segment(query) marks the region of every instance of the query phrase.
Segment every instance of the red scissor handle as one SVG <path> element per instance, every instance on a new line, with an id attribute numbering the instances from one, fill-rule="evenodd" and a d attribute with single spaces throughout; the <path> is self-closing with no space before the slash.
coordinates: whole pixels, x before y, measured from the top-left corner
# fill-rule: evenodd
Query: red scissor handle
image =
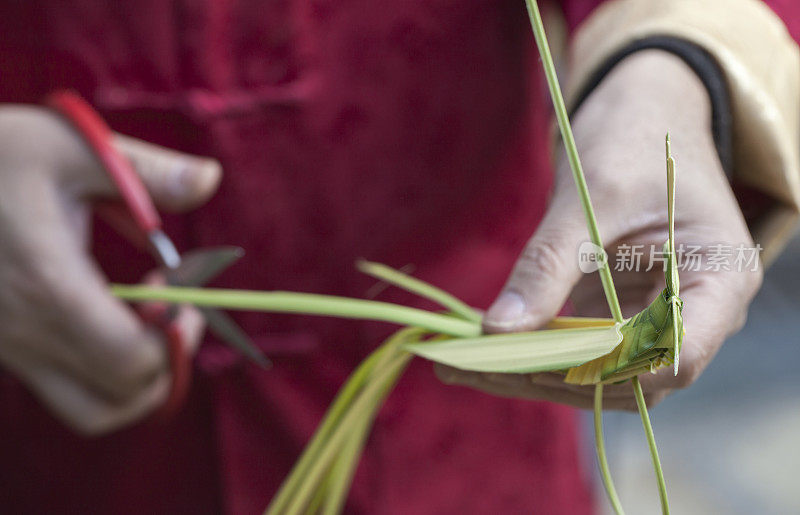
<path id="1" fill-rule="evenodd" d="M 80 134 L 102 164 L 112 181 L 117 187 L 124 203 L 139 230 L 145 235 L 161 231 L 161 219 L 143 183 L 127 158 L 120 153 L 112 144 L 113 133 L 95 110 L 76 93 L 69 91 L 57 91 L 47 96 L 45 101 L 47 105 L 62 114 Z M 190 361 L 184 336 L 178 325 L 166 311 L 157 317 L 149 316 L 143 317 L 146 322 L 153 323 L 163 329 L 166 337 L 172 378 L 171 390 L 165 403 L 160 410 L 161 414 L 174 411 L 181 405 L 188 391 L 191 375 Z M 121 210 L 107 205 L 103 208 L 108 211 L 110 220 L 114 226 L 135 243 L 139 242 L 123 219 Z"/>
<path id="2" fill-rule="evenodd" d="M 158 413 L 165 416 L 169 416 L 176 412 L 183 405 L 189 390 L 192 370 L 185 338 L 180 326 L 173 320 L 162 328 L 167 340 L 167 347 L 170 365 L 171 379 L 171 387 L 167 398 Z"/>
<path id="3" fill-rule="evenodd" d="M 186 397 L 191 381 L 191 364 L 188 358 L 188 348 L 183 332 L 178 324 L 169 314 L 166 305 L 152 304 L 144 308 L 140 309 L 139 313 L 145 322 L 160 328 L 165 335 L 171 375 L 171 388 L 165 401 L 156 413 L 157 418 L 168 416 L 174 413 L 179 409 Z"/>
<path id="4" fill-rule="evenodd" d="M 138 227 L 146 234 L 161 228 L 162 221 L 144 185 L 128 159 L 119 152 L 112 144 L 113 133 L 96 111 L 76 93 L 69 91 L 58 91 L 48 95 L 45 100 L 46 104 L 61 113 L 77 129 L 101 163 L 118 189 L 122 198 Z"/>

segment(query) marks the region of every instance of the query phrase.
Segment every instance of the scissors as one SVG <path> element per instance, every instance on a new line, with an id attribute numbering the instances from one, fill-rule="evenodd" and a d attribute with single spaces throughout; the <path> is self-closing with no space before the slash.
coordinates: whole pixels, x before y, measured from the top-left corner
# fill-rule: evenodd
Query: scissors
<path id="1" fill-rule="evenodd" d="M 197 287 L 206 283 L 237 261 L 245 253 L 239 247 L 218 247 L 193 250 L 182 256 L 164 230 L 162 221 L 147 190 L 128 159 L 112 145 L 113 133 L 97 112 L 75 92 L 64 90 L 51 93 L 45 98 L 45 103 L 63 116 L 84 139 L 119 192 L 122 202 L 100 202 L 95 205 L 96 212 L 118 232 L 136 246 L 147 249 L 163 269 L 168 285 Z M 191 365 L 184 334 L 176 322 L 177 306 L 172 305 L 163 310 L 147 310 L 139 313 L 145 321 L 161 328 L 166 337 L 172 380 L 170 391 L 161 411 L 171 414 L 179 407 L 187 394 L 191 378 Z M 199 308 L 210 331 L 232 347 L 265 368 L 269 366 L 269 360 L 236 323 L 224 312 L 210 308 Z"/>

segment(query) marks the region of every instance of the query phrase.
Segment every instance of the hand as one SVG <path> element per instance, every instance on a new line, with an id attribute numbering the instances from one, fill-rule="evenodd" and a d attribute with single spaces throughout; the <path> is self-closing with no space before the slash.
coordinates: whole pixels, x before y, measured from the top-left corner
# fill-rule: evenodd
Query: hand
<path id="1" fill-rule="evenodd" d="M 743 218 L 718 159 L 710 129 L 710 103 L 702 83 L 679 58 L 654 49 L 629 56 L 609 74 L 578 111 L 573 126 L 601 233 L 613 269 L 615 263 L 614 250 L 621 245 L 645 245 L 640 271 L 613 272 L 624 316 L 629 317 L 645 308 L 664 287 L 663 268 L 659 262 L 647 273 L 651 247 L 658 253 L 667 237 L 666 182 L 664 136 L 669 129 L 677 168 L 676 217 L 676 245 L 702 245 L 703 261 L 699 271 L 680 271 L 685 335 L 677 378 L 670 367 L 640 377 L 648 405 L 654 405 L 674 389 L 687 387 L 695 381 L 726 339 L 743 326 L 748 305 L 760 285 L 762 272 L 758 263 L 741 271 L 707 271 L 705 266 L 710 247 L 719 244 L 750 248 L 754 246 Z M 558 167 L 552 201 L 542 223 L 520 257 L 502 293 L 485 315 L 484 326 L 487 332 L 508 332 L 538 329 L 556 315 L 569 296 L 578 315 L 610 317 L 598 274 L 583 275 L 578 268 L 577 249 L 582 242 L 589 241 L 585 220 L 569 168 L 564 160 Z M 501 396 L 547 400 L 587 408 L 592 407 L 594 387 L 567 385 L 559 374 L 477 374 L 440 367 L 436 371 L 444 382 L 461 384 Z M 637 409 L 630 382 L 605 388 L 604 406 L 611 409 Z"/>
<path id="2" fill-rule="evenodd" d="M 170 383 L 166 354 L 160 333 L 142 324 L 134 312 L 110 294 L 103 276 L 87 252 L 89 232 L 89 198 L 113 197 L 116 190 L 76 131 L 50 111 L 31 107 L 0 106 L 0 363 L 27 385 L 52 413 L 80 433 L 97 434 L 113 430 L 143 417 L 166 398 Z M 158 206 L 172 210 L 187 210 L 201 203 L 215 191 L 220 178 L 220 166 L 214 161 L 178 153 L 123 136 L 116 136 L 115 144 L 132 161 Z M 202 319 L 194 309 L 182 308 L 178 319 L 192 346 L 196 347 L 202 332 Z"/>

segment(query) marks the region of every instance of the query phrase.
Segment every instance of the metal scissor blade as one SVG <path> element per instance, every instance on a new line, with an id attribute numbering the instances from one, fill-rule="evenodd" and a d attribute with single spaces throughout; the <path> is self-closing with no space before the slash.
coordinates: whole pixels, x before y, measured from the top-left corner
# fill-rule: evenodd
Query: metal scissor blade
<path id="1" fill-rule="evenodd" d="M 242 248 L 231 246 L 206 248 L 190 251 L 181 256 L 181 262 L 179 266 L 167 272 L 168 281 L 171 284 L 189 287 L 196 287 L 204 285 L 230 266 L 245 254 Z"/>
<path id="2" fill-rule="evenodd" d="M 175 285 L 189 287 L 196 287 L 204 285 L 244 255 L 243 249 L 231 246 L 226 247 L 204 248 L 188 252 L 182 256 L 180 265 L 174 269 L 167 271 L 168 283 Z M 200 308 L 211 332 L 261 366 L 266 367 L 270 366 L 270 361 L 233 320 L 230 316 L 221 311 L 211 308 Z"/>
<path id="3" fill-rule="evenodd" d="M 271 362 L 263 353 L 249 338 L 239 326 L 225 313 L 216 309 L 210 308 L 199 308 L 205 318 L 210 331 L 238 350 L 246 356 L 261 366 L 267 368 L 271 366 Z"/>

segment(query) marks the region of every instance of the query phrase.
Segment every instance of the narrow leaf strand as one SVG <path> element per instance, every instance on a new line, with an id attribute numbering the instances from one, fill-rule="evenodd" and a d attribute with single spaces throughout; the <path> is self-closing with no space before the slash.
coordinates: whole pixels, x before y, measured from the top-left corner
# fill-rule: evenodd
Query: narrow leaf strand
<path id="1" fill-rule="evenodd" d="M 464 319 L 476 323 L 481 323 L 482 317 L 480 313 L 456 297 L 445 291 L 428 283 L 385 265 L 367 261 L 359 261 L 356 266 L 361 272 L 432 301 Z"/>
<path id="2" fill-rule="evenodd" d="M 596 452 L 601 473 L 602 481 L 612 507 L 617 515 L 625 515 L 614 486 L 609 467 L 606 454 L 602 421 L 602 409 L 603 387 L 603 383 L 599 383 L 595 386 L 594 405 L 594 429 Z"/>
<path id="3" fill-rule="evenodd" d="M 575 183 L 579 193 L 581 203 L 585 216 L 591 240 L 598 249 L 604 249 L 591 200 L 565 104 L 559 85 L 554 63 L 550 51 L 543 24 L 536 0 L 526 0 L 527 7 L 535 38 L 543 66 L 558 123 Z M 601 280 L 605 295 L 613 318 L 618 322 L 622 322 L 623 318 L 608 264 L 605 258 L 599 270 Z"/>
<path id="4" fill-rule="evenodd" d="M 649 416 L 641 385 L 638 376 L 632 377 L 632 380 L 637 406 L 646 436 L 657 480 L 658 488 L 662 511 L 662 515 L 669 515 L 670 511 L 668 501 L 665 481 Z"/>

